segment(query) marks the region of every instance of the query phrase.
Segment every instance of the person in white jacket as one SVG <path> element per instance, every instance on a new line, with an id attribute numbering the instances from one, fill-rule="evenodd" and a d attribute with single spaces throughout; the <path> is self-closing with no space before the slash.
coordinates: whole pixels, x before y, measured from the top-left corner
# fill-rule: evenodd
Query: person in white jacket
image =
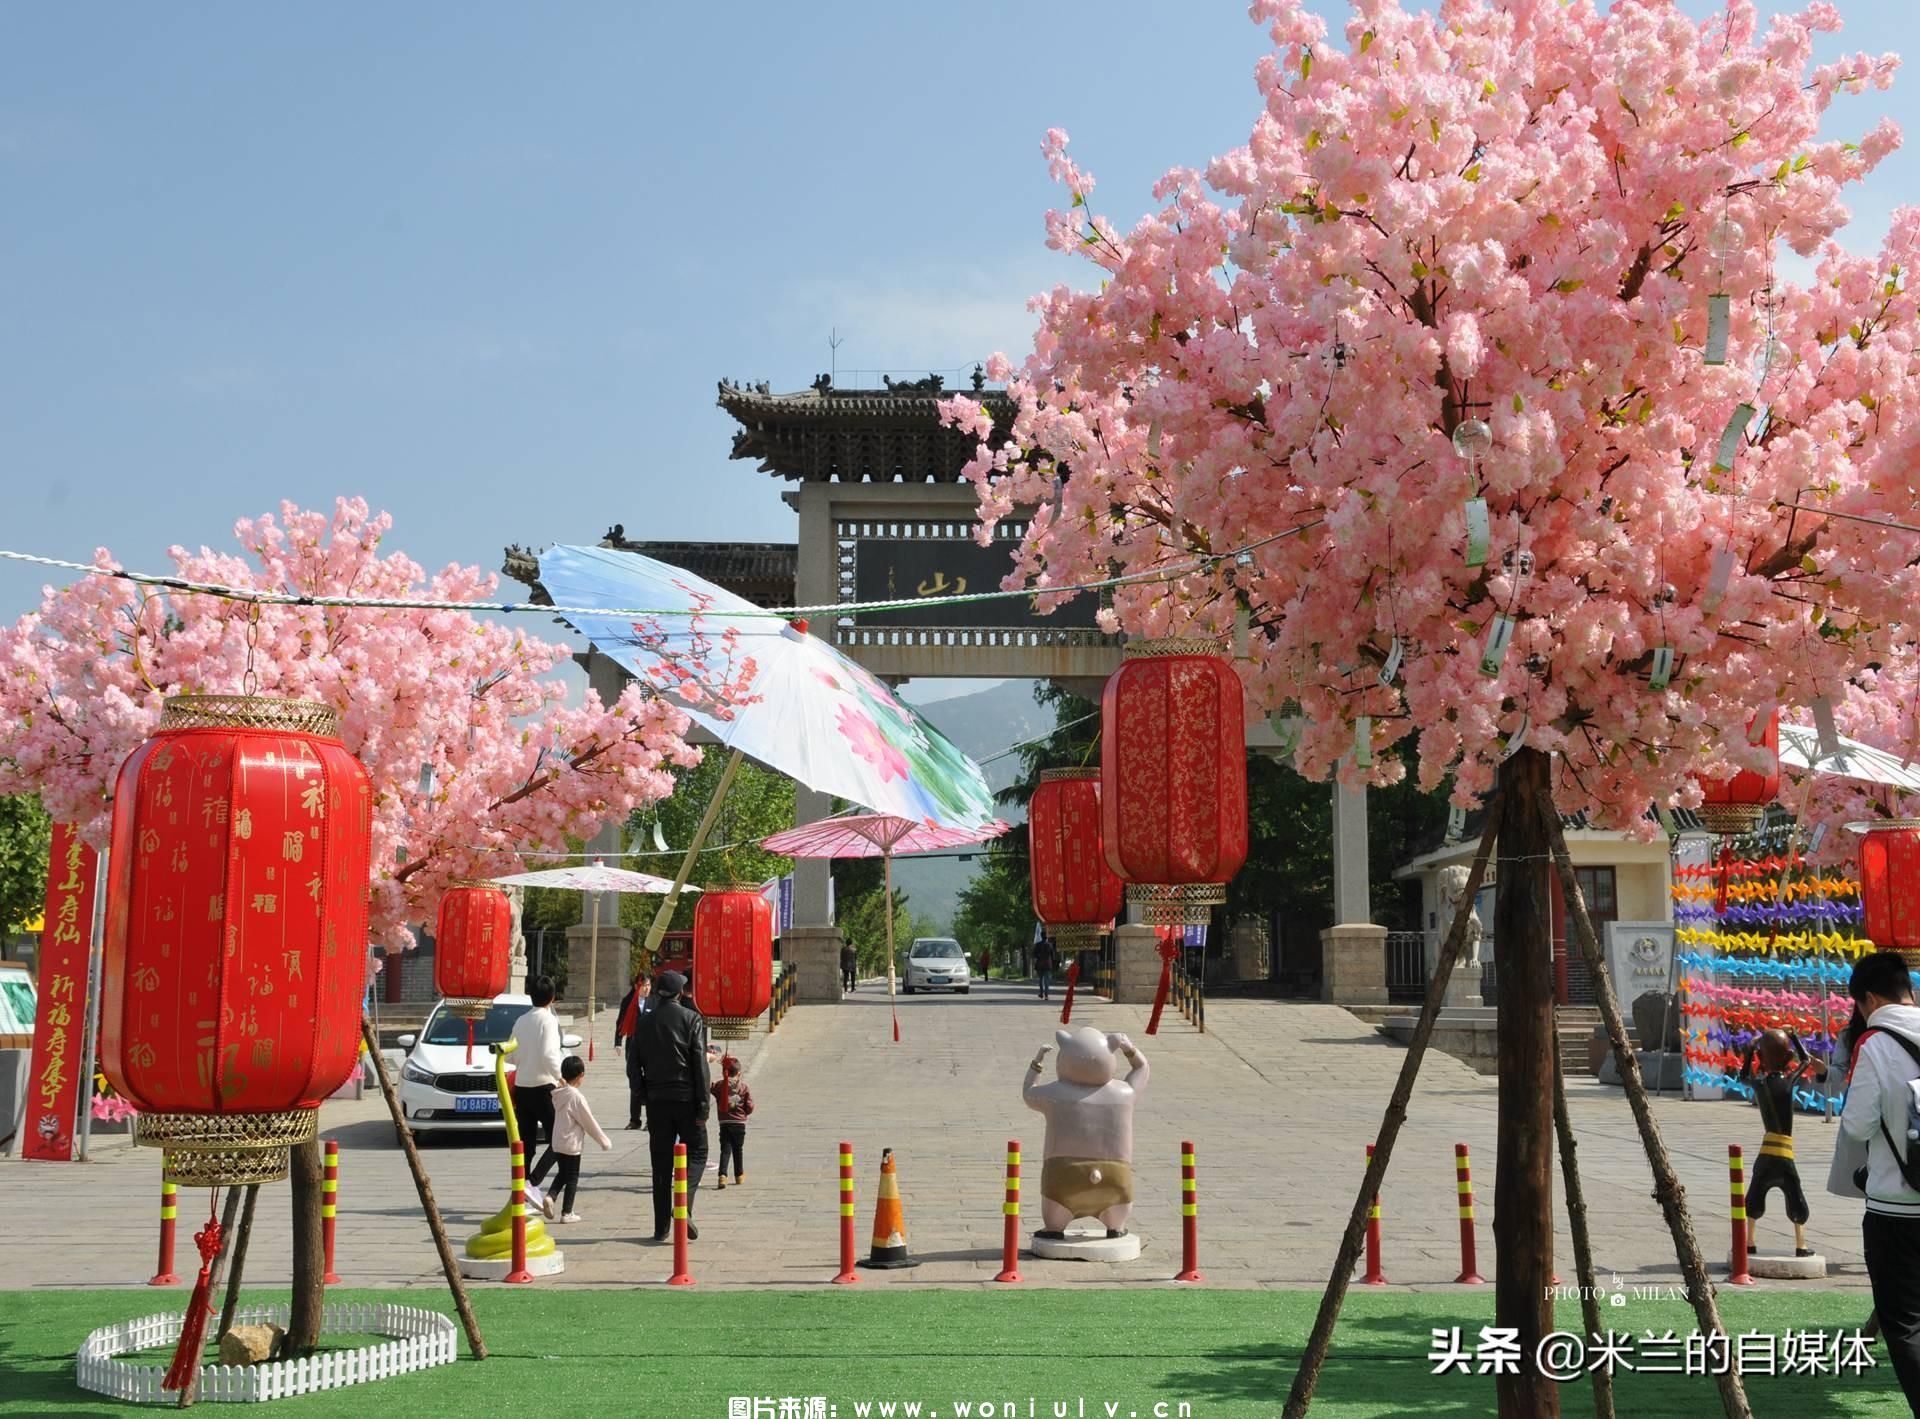
<path id="1" fill-rule="evenodd" d="M 604 1151 L 612 1147 L 612 1142 L 598 1124 L 580 1085 L 586 1066 L 578 1056 L 568 1056 L 561 1066 L 562 1084 L 554 1092 L 554 1121 L 551 1145 L 529 1177 L 537 1187 L 553 1166 L 558 1165 L 558 1175 L 553 1188 L 542 1192 L 540 1205 L 547 1218 L 555 1217 L 556 1193 L 561 1193 L 559 1221 L 573 1224 L 582 1220 L 574 1208 L 585 1139 L 591 1135 Z"/>
<path id="2" fill-rule="evenodd" d="M 1915 1005 L 1911 976 L 1902 955 L 1882 950 L 1863 957 L 1851 974 L 1849 990 L 1868 1026 L 1854 1049 L 1853 1068 L 1840 1125 L 1848 1138 L 1865 1144 L 1867 1161 L 1862 1241 L 1878 1319 L 1896 1376 L 1914 1414 L 1920 1417 L 1920 1191 L 1912 1181 L 1920 1176 L 1920 1141 L 1913 1138 L 1916 1081 L 1920 1081 L 1920 1008 Z"/>

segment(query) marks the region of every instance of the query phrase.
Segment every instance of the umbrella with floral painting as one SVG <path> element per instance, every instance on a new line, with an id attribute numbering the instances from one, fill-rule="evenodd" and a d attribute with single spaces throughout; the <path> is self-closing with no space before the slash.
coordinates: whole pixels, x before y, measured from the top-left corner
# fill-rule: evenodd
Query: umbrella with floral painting
<path id="1" fill-rule="evenodd" d="M 670 689 L 676 683 L 724 684 L 744 679 L 749 694 L 725 708 L 694 700 L 685 711 L 725 745 L 816 790 L 911 823 L 965 831 L 995 822 L 993 795 L 979 766 L 875 677 L 817 636 L 683 570 L 629 551 L 562 544 L 540 554 L 539 581 L 560 616 L 631 673 Z"/>
<path id="2" fill-rule="evenodd" d="M 981 842 L 1006 831 L 1008 824 L 997 820 L 976 828 L 960 829 L 883 814 L 851 814 L 801 825 L 764 838 L 762 846 L 780 856 L 802 858 L 883 857 L 885 864 L 885 909 L 889 999 L 894 1043 L 900 1039 L 895 992 L 894 949 L 891 872 L 894 854 L 936 851 Z"/>

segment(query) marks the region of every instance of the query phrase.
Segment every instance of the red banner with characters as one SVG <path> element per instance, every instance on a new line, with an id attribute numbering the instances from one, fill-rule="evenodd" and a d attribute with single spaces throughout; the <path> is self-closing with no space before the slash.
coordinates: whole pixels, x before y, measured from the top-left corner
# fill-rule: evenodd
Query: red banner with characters
<path id="1" fill-rule="evenodd" d="M 82 841 L 71 824 L 57 823 L 53 828 L 43 933 L 38 962 L 38 994 L 21 1154 L 28 1158 L 71 1161 L 82 1082 L 90 1082 L 93 1069 L 84 1057 L 89 965 L 97 875 L 96 851 Z"/>

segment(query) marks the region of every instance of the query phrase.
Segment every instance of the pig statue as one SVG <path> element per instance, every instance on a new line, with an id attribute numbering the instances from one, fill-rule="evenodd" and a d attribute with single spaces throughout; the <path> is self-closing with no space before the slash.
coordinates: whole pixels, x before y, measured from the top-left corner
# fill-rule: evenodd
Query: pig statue
<path id="1" fill-rule="evenodd" d="M 1043 1061 L 1051 1046 L 1043 1046 L 1030 1064 L 1023 1087 L 1023 1101 L 1046 1118 L 1041 1188 L 1043 1228 L 1036 1236 L 1054 1241 L 1063 1238 L 1070 1223 L 1082 1217 L 1098 1218 L 1112 1239 L 1125 1235 L 1134 1194 L 1131 1168 L 1133 1107 L 1149 1076 L 1148 1062 L 1124 1034 L 1107 1034 L 1085 1027 L 1075 1030 L 1057 1030 L 1057 1079 L 1043 1083 Z M 1131 1067 L 1123 1078 L 1116 1077 L 1121 1056 Z"/>

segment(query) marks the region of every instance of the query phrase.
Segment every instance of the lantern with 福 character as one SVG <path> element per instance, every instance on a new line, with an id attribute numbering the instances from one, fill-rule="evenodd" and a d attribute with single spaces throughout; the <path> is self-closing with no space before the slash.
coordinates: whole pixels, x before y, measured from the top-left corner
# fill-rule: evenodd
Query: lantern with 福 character
<path id="1" fill-rule="evenodd" d="M 1110 868 L 1127 883 L 1127 897 L 1149 924 L 1205 924 L 1225 898 L 1225 886 L 1243 864 L 1248 847 L 1243 691 L 1238 674 L 1212 641 L 1174 641 L 1128 644 L 1122 666 L 1107 680 L 1102 699 L 1101 813 L 1103 850 Z"/>
<path id="2" fill-rule="evenodd" d="M 1697 813 L 1702 825 L 1710 832 L 1724 836 L 1734 836 L 1754 831 L 1763 820 L 1766 809 L 1777 797 L 1780 786 L 1779 739 L 1779 711 L 1775 707 L 1763 723 L 1758 721 L 1748 729 L 1751 743 L 1766 748 L 1769 764 L 1765 771 L 1743 769 L 1727 779 L 1712 781 L 1699 779 L 1703 797 Z"/>
<path id="3" fill-rule="evenodd" d="M 443 894 L 436 918 L 434 974 L 436 987 L 450 1013 L 467 1022 L 467 1063 L 471 1064 L 475 1024 L 486 1017 L 495 997 L 505 991 L 509 980 L 512 927 L 511 903 L 505 890 L 488 882 L 458 881 Z"/>
<path id="4" fill-rule="evenodd" d="M 318 1105 L 346 1081 L 358 1062 L 367 945 L 370 790 L 364 769 L 339 741 L 335 713 L 325 705 L 250 696 L 170 697 L 156 733 L 128 757 L 118 775 L 113 804 L 101 1018 L 103 1068 L 112 1086 L 139 1111 L 135 1142 L 163 1149 L 163 1177 L 180 1185 L 215 1186 L 274 1181 L 287 1175 L 289 1148 L 316 1136 Z"/>
<path id="5" fill-rule="evenodd" d="M 728 1040 L 747 1039 L 756 1019 L 770 1007 L 772 991 L 772 907 L 757 886 L 735 883 L 707 890 L 699 899 L 694 909 L 692 966 L 699 1002 L 713 1038 Z"/>
<path id="6" fill-rule="evenodd" d="M 1102 843 L 1100 770 L 1091 768 L 1045 769 L 1028 807 L 1031 898 L 1035 916 L 1047 927 L 1060 951 L 1070 953 L 1094 948 L 1124 905 L 1124 885 L 1108 864 Z"/>
<path id="7" fill-rule="evenodd" d="M 1865 932 L 1877 948 L 1901 951 L 1912 968 L 1920 969 L 1920 818 L 1868 822 L 1858 857 L 1858 865 Z"/>

